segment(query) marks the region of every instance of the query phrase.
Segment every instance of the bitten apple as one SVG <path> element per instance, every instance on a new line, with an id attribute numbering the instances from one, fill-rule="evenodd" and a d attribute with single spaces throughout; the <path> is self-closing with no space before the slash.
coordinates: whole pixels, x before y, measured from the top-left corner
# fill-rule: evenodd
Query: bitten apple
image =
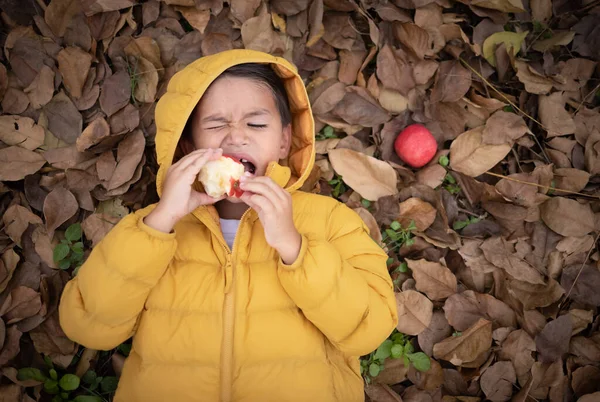
<path id="1" fill-rule="evenodd" d="M 206 193 L 213 198 L 218 198 L 225 194 L 231 197 L 239 197 L 243 192 L 239 187 L 239 180 L 245 171 L 244 165 L 240 161 L 233 157 L 224 155 L 217 160 L 207 162 L 198 175 L 198 179 L 204 187 Z"/>

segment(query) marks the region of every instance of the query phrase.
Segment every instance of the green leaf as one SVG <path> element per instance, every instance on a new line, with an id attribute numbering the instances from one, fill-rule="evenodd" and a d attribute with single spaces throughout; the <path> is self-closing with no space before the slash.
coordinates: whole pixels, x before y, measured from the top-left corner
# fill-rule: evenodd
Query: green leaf
<path id="1" fill-rule="evenodd" d="M 410 231 L 415 230 L 417 229 L 416 225 L 414 221 L 415 220 L 411 220 L 409 225 L 407 229 L 408 230 Z"/>
<path id="2" fill-rule="evenodd" d="M 407 342 L 404 347 L 404 350 L 405 354 L 410 354 L 414 352 L 414 348 L 412 344 L 413 343 Z"/>
<path id="3" fill-rule="evenodd" d="M 64 259 L 60 261 L 59 265 L 59 269 L 64 270 L 65 270 L 69 269 L 71 265 L 71 261 L 68 259 Z"/>
<path id="4" fill-rule="evenodd" d="M 372 363 L 369 367 L 369 373 L 371 377 L 375 377 L 381 372 L 381 368 L 379 364 L 375 363 Z"/>
<path id="5" fill-rule="evenodd" d="M 56 380 L 48 379 L 44 382 L 44 388 L 46 392 L 52 395 L 57 395 L 60 391 L 58 383 Z"/>
<path id="6" fill-rule="evenodd" d="M 371 201 L 370 201 L 366 199 L 363 199 L 362 198 L 361 203 L 363 207 L 368 209 L 371 205 Z"/>
<path id="7" fill-rule="evenodd" d="M 402 273 L 406 273 L 408 271 L 408 267 L 406 262 L 402 262 L 399 266 L 398 269 L 398 271 Z"/>
<path id="8" fill-rule="evenodd" d="M 50 378 L 54 380 L 58 380 L 58 374 L 56 370 L 54 369 L 50 369 L 49 374 L 50 374 Z"/>
<path id="9" fill-rule="evenodd" d="M 444 179 L 447 182 L 451 184 L 455 184 L 456 182 L 455 178 L 449 173 L 447 173 Z"/>
<path id="10" fill-rule="evenodd" d="M 78 395 L 80 396 L 76 396 L 73 401 L 76 402 L 103 402 L 103 399 L 97 396 L 83 395 Z"/>
<path id="11" fill-rule="evenodd" d="M 505 105 L 507 106 L 504 106 L 502 110 L 505 112 L 510 113 L 515 113 L 515 109 L 510 105 Z"/>
<path id="12" fill-rule="evenodd" d="M 410 238 L 405 241 L 406 246 L 412 246 L 414 243 L 414 239 L 412 238 Z"/>
<path id="13" fill-rule="evenodd" d="M 57 395 L 56 395 L 52 398 L 51 402 L 63 402 L 63 398 L 61 396 Z"/>
<path id="14" fill-rule="evenodd" d="M 395 232 L 391 229 L 386 229 L 385 232 L 389 237 L 393 239 L 397 236 L 396 232 Z"/>
<path id="15" fill-rule="evenodd" d="M 482 49 L 484 57 L 493 67 L 496 67 L 496 58 L 495 56 L 496 46 L 504 43 L 508 54 L 512 51 L 514 55 L 518 54 L 525 39 L 529 32 L 529 30 L 521 33 L 509 32 L 497 32 L 487 37 L 483 43 L 483 47 Z"/>
<path id="16" fill-rule="evenodd" d="M 453 224 L 453 229 L 456 230 L 460 230 L 464 228 L 470 224 L 470 221 L 468 220 L 464 220 L 466 221 L 455 221 Z"/>
<path id="17" fill-rule="evenodd" d="M 75 224 L 70 225 L 66 231 L 65 232 L 65 236 L 69 241 L 74 242 L 80 239 L 82 235 L 82 229 L 80 223 L 73 223 Z"/>
<path id="18" fill-rule="evenodd" d="M 101 383 L 101 387 L 102 391 L 108 393 L 112 393 L 116 391 L 118 385 L 118 381 L 117 377 L 113 376 L 106 376 L 108 377 L 104 377 Z"/>
<path id="19" fill-rule="evenodd" d="M 132 348 L 132 345 L 127 343 L 123 343 L 117 347 L 118 351 L 125 355 L 125 356 L 129 356 L 130 352 Z"/>
<path id="20" fill-rule="evenodd" d="M 394 221 L 390 224 L 390 228 L 395 231 L 397 231 L 401 229 L 401 225 L 398 221 Z"/>
<path id="21" fill-rule="evenodd" d="M 84 383 L 89 384 L 93 384 L 95 381 L 97 377 L 97 376 L 96 372 L 92 370 L 88 370 L 82 377 L 81 379 Z"/>
<path id="22" fill-rule="evenodd" d="M 424 372 L 429 370 L 431 366 L 431 362 L 429 357 L 424 353 L 422 352 L 416 352 L 418 353 L 411 354 L 407 354 L 407 356 L 415 368 L 420 371 Z"/>
<path id="23" fill-rule="evenodd" d="M 374 359 L 382 361 L 391 356 L 391 349 L 394 343 L 390 340 L 385 340 L 378 348 L 375 353 L 374 358 Z"/>
<path id="24" fill-rule="evenodd" d="M 47 367 L 50 369 L 54 368 L 54 365 L 50 356 L 46 355 L 44 357 L 44 361 Z"/>
<path id="25" fill-rule="evenodd" d="M 392 358 L 397 359 L 401 357 L 402 357 L 404 350 L 403 346 L 399 344 L 394 344 L 391 349 L 391 354 Z"/>
<path id="26" fill-rule="evenodd" d="M 403 363 L 406 368 L 408 368 L 410 365 L 410 361 L 406 354 L 405 354 L 403 358 Z"/>
<path id="27" fill-rule="evenodd" d="M 17 377 L 18 381 L 34 380 L 42 382 L 46 380 L 47 376 L 40 370 L 36 368 L 22 368 L 18 370 Z"/>
<path id="28" fill-rule="evenodd" d="M 58 244 L 54 249 L 53 253 L 53 257 L 55 262 L 58 262 L 64 259 L 69 253 L 70 249 L 68 245 L 64 244 Z"/>
<path id="29" fill-rule="evenodd" d="M 326 138 L 331 138 L 335 137 L 334 128 L 328 125 L 329 126 L 325 126 L 323 130 L 323 133 Z"/>
<path id="30" fill-rule="evenodd" d="M 67 400 L 69 397 L 69 393 L 67 392 L 64 392 L 60 393 L 60 395 L 63 400 Z"/>
<path id="31" fill-rule="evenodd" d="M 83 254 L 83 249 L 84 245 L 83 242 L 77 242 L 71 247 L 73 252 L 79 253 Z"/>
<path id="32" fill-rule="evenodd" d="M 397 333 L 392 336 L 392 340 L 395 344 L 399 344 L 403 345 L 405 343 L 406 337 L 403 333 Z"/>
<path id="33" fill-rule="evenodd" d="M 390 257 L 391 258 L 388 258 L 386 262 L 387 266 L 390 266 L 392 263 L 393 265 L 394 259 Z"/>
<path id="34" fill-rule="evenodd" d="M 441 155 L 438 161 L 441 166 L 446 167 L 449 165 L 449 158 L 445 155 Z"/>
<path id="35" fill-rule="evenodd" d="M 75 390 L 79 387 L 80 383 L 80 379 L 76 375 L 70 374 L 66 374 L 60 379 L 59 384 L 62 389 L 66 391 L 71 391 Z"/>

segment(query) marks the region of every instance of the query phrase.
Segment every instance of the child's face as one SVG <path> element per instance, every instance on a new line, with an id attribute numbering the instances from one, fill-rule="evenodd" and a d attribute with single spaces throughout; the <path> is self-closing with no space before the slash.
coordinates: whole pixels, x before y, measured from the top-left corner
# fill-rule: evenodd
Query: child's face
<path id="1" fill-rule="evenodd" d="M 197 106 L 192 123 L 192 132 L 195 149 L 222 148 L 224 154 L 247 160 L 251 165 L 245 163 L 246 170 L 251 172 L 253 164 L 255 175 L 264 175 L 269 162 L 286 158 L 288 154 L 291 140 L 291 126 L 282 127 L 281 119 L 272 93 L 266 86 L 249 79 L 234 77 L 225 77 L 214 81 Z"/>

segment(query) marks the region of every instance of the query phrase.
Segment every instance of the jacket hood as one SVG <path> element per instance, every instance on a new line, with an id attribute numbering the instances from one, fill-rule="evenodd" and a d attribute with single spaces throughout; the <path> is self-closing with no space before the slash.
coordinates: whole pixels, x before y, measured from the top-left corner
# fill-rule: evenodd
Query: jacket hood
<path id="1" fill-rule="evenodd" d="M 235 49 L 200 58 L 187 66 L 172 77 L 166 91 L 157 104 L 155 113 L 156 133 L 155 143 L 159 168 L 156 181 L 158 196 L 162 195 L 162 189 L 167 170 L 171 166 L 177 145 L 188 119 L 208 87 L 225 70 L 236 65 L 246 63 L 268 63 L 283 81 L 288 96 L 292 119 L 292 136 L 291 147 L 287 160 L 271 162 L 267 169 L 267 175 L 280 185 L 290 191 L 300 188 L 311 172 L 315 159 L 315 147 L 314 122 L 307 93 L 303 82 L 297 71 L 296 67 L 285 59 L 257 51 L 242 49 Z"/>

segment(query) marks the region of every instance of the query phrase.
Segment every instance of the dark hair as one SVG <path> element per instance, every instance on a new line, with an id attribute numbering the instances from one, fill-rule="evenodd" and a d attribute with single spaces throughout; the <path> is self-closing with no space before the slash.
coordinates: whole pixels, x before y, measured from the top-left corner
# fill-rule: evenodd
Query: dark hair
<path id="1" fill-rule="evenodd" d="M 292 118 L 287 95 L 283 81 L 268 64 L 252 63 L 244 63 L 229 68 L 216 78 L 233 77 L 250 79 L 267 88 L 272 92 L 276 106 L 280 115 L 282 126 L 283 128 L 290 124 Z M 187 154 L 181 146 L 181 141 L 186 141 L 193 145 L 191 122 L 196 109 L 194 111 L 188 120 L 184 129 L 174 157 L 174 163 Z"/>

